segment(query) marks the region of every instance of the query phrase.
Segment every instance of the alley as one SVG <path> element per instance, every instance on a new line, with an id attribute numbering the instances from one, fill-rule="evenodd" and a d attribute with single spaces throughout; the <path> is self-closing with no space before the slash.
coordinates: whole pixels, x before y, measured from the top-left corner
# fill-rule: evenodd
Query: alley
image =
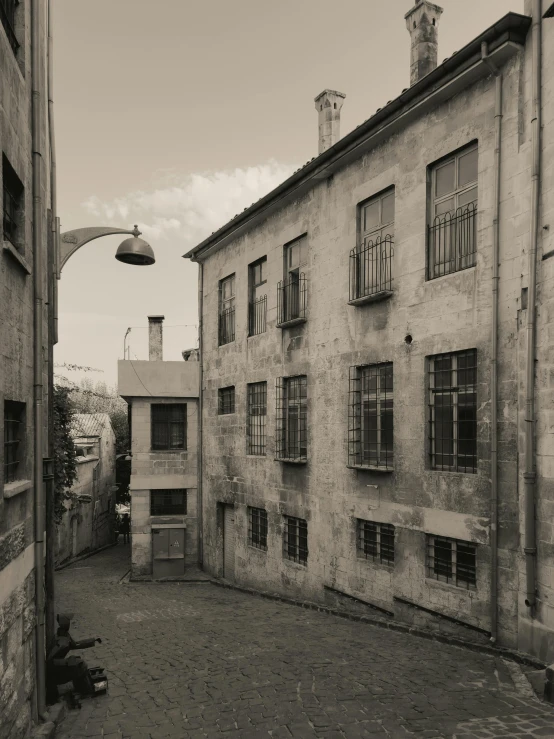
<path id="1" fill-rule="evenodd" d="M 82 710 L 70 712 L 56 735 L 61 739 L 88 737 L 147 739 L 202 737 L 314 737 L 358 739 L 364 737 L 554 737 L 554 710 L 533 697 L 521 681 L 518 666 L 492 657 L 277 602 L 268 601 L 206 583 L 128 583 L 124 577 L 128 569 L 128 549 L 120 544 L 57 573 L 58 610 L 75 612 L 72 631 L 75 637 L 100 636 L 103 643 L 83 654 L 90 665 L 105 665 L 110 681 L 109 695 L 83 701 Z"/>

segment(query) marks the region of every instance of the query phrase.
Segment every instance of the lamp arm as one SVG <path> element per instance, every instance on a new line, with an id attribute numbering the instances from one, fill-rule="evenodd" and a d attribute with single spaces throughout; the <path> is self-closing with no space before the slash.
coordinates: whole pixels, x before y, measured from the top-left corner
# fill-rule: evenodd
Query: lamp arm
<path id="1" fill-rule="evenodd" d="M 141 233 L 135 225 L 134 231 L 123 229 L 107 226 L 109 227 L 92 227 L 82 228 L 64 232 L 60 234 L 59 245 L 57 278 L 60 278 L 62 268 L 75 251 L 90 241 L 105 236 L 123 234 L 130 234 L 136 237 Z"/>

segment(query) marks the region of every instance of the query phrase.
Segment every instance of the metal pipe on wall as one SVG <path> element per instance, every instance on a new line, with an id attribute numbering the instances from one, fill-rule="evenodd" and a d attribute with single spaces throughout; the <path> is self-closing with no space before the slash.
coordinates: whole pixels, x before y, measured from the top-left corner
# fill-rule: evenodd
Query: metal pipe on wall
<path id="1" fill-rule="evenodd" d="M 197 477 L 197 509 L 198 531 L 198 557 L 199 565 L 203 567 L 203 492 L 202 485 L 203 465 L 202 442 L 203 438 L 202 433 L 203 427 L 202 423 L 203 415 L 203 263 L 199 262 L 199 286 L 198 290 L 199 312 L 199 324 L 198 328 L 199 348 L 199 387 L 198 406 Z"/>

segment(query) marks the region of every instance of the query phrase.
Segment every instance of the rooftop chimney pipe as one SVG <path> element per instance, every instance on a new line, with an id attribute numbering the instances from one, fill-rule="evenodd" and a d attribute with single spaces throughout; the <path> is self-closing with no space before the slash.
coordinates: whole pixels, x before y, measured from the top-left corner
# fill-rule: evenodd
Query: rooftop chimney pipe
<path id="1" fill-rule="evenodd" d="M 346 96 L 340 92 L 326 89 L 315 98 L 315 106 L 318 113 L 319 137 L 319 155 L 335 144 L 340 139 L 340 111 Z"/>
<path id="2" fill-rule="evenodd" d="M 413 85 L 437 67 L 438 47 L 438 25 L 443 9 L 437 5 L 426 0 L 417 0 L 415 6 L 405 15 L 406 25 L 411 37 L 411 54 L 410 85 Z"/>
<path id="3" fill-rule="evenodd" d="M 163 361 L 163 325 L 164 315 L 157 315 L 155 316 L 148 316 L 149 326 L 149 361 Z"/>

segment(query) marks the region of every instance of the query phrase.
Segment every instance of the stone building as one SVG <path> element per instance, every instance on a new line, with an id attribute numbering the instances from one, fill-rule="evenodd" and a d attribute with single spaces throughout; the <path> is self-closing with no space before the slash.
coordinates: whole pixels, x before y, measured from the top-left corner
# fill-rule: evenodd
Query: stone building
<path id="1" fill-rule="evenodd" d="M 129 408 L 131 447 L 131 544 L 132 552 L 131 575 L 132 579 L 158 579 L 183 577 L 187 570 L 198 568 L 197 436 L 199 365 L 197 361 L 163 361 L 163 316 L 149 316 L 149 361 L 122 360 L 118 361 L 118 392 L 127 401 Z"/>
<path id="2" fill-rule="evenodd" d="M 0 264 L 0 431 L 4 438 L 0 459 L 2 477 L 0 499 L 0 737 L 11 739 L 27 736 L 33 720 L 44 707 L 44 618 L 42 569 L 44 532 L 43 505 L 36 506 L 35 500 L 43 501 L 43 457 L 49 457 L 46 419 L 48 375 L 45 359 L 48 355 L 47 274 L 52 245 L 50 171 L 47 80 L 48 14 L 46 0 L 13 2 L 2 0 L 0 18 L 0 175 L 3 187 L 3 234 Z M 31 55 L 32 41 L 37 50 L 35 67 Z M 34 128 L 32 121 L 33 108 L 37 114 Z"/>
<path id="3" fill-rule="evenodd" d="M 546 4 L 526 2 L 526 15 L 510 13 L 437 66 L 437 38 L 442 8 L 420 0 L 404 17 L 411 40 L 410 86 L 342 139 L 338 134 L 344 94 L 327 89 L 315 99 L 319 125 L 319 155 L 184 256 L 200 265 L 203 561 L 205 570 L 238 583 L 307 600 L 357 607 L 484 641 L 488 639 L 554 660 L 554 258 L 554 21 L 542 18 Z M 542 86 L 533 54 L 542 34 Z M 536 349 L 526 341 L 533 332 L 532 294 L 536 294 Z M 532 104 L 535 96 L 542 119 L 540 146 L 532 147 L 540 119 Z M 535 177 L 533 150 L 541 151 L 541 177 Z M 526 385 L 526 369 L 536 364 L 536 381 Z M 535 421 L 527 398 L 534 392 Z"/>

